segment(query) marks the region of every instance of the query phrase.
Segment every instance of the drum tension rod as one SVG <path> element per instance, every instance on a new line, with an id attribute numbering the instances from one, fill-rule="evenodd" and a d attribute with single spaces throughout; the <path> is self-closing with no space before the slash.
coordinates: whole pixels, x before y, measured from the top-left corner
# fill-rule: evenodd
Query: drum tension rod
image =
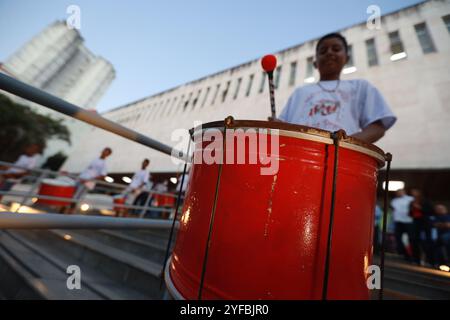
<path id="1" fill-rule="evenodd" d="M 380 274 L 381 272 L 380 279 L 379 301 L 383 299 L 384 279 L 384 266 L 385 260 L 386 238 L 387 221 L 388 207 L 388 197 L 389 189 L 390 173 L 390 169 L 392 158 L 392 154 L 390 153 L 385 154 L 385 159 L 387 163 L 386 174 L 386 181 L 384 193 L 384 203 L 383 214 L 382 235 L 382 239 L 380 257 Z"/>
<path id="2" fill-rule="evenodd" d="M 199 288 L 198 295 L 198 300 L 202 300 L 202 295 L 204 283 L 204 279 L 206 274 L 206 270 L 209 251 L 211 245 L 211 241 L 212 231 L 214 223 L 219 193 L 219 189 L 224 161 L 225 161 L 226 139 L 226 128 L 233 126 L 234 117 L 228 116 L 224 121 L 224 130 L 222 148 L 222 161 L 219 163 L 217 180 L 216 183 L 214 199 L 210 220 L 208 233 L 203 262 L 201 275 Z"/>
<path id="3" fill-rule="evenodd" d="M 179 207 L 181 203 L 181 198 L 186 172 L 187 171 L 188 159 L 185 159 L 185 163 L 184 165 L 183 172 L 177 197 L 176 206 L 174 215 L 171 228 L 167 245 L 165 255 L 164 261 L 161 272 L 160 277 L 160 289 L 161 291 L 163 285 L 164 279 L 164 270 L 165 270 L 170 251 L 175 225 L 177 218 L 179 210 Z M 191 139 L 192 137 L 190 136 L 187 149 L 187 153 L 186 154 L 188 158 L 189 156 L 190 151 Z"/>
<path id="4" fill-rule="evenodd" d="M 327 241 L 327 249 L 326 254 L 324 276 L 322 294 L 322 300 L 327 300 L 328 290 L 330 258 L 331 258 L 332 240 L 334 217 L 335 203 L 335 199 L 337 180 L 338 164 L 339 142 L 342 140 L 347 138 L 347 133 L 341 129 L 330 134 L 333 140 L 334 148 L 334 162 L 333 167 L 332 188 L 331 195 L 330 214 Z"/>

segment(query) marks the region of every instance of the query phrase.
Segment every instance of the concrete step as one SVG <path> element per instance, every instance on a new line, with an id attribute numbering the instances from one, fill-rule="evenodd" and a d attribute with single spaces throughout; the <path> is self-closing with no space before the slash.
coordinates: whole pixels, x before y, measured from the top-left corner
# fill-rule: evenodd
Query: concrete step
<path id="1" fill-rule="evenodd" d="M 76 232 L 59 230 L 45 231 L 15 231 L 25 237 L 31 242 L 37 243 L 41 246 L 50 249 L 54 255 L 64 256 L 65 262 L 79 265 L 83 274 L 83 268 L 87 268 L 87 270 L 94 270 L 98 274 L 118 285 L 120 290 L 131 289 L 130 295 L 125 298 L 145 298 L 160 299 L 164 291 L 159 289 L 160 280 L 159 275 L 162 269 L 162 265 L 128 252 Z"/>
<path id="2" fill-rule="evenodd" d="M 132 235 L 115 230 L 101 230 L 97 231 L 89 230 L 78 230 L 74 231 L 69 231 L 72 233 L 82 235 L 88 238 L 93 239 L 102 243 L 116 248 L 162 265 L 163 264 L 166 250 L 166 245 L 167 239 L 161 238 L 165 241 L 146 240 L 139 237 L 139 234 L 135 233 Z M 174 243 L 172 242 L 172 248 Z"/>
<path id="3" fill-rule="evenodd" d="M 69 251 L 65 250 L 53 245 L 49 245 L 47 241 L 42 241 L 42 234 L 37 235 L 31 231 L 16 231 L 14 234 L 10 233 L 16 240 L 21 242 L 33 249 L 36 254 L 43 257 L 52 263 L 65 273 L 69 265 L 76 265 L 80 267 L 82 274 L 82 286 L 87 286 L 97 293 L 103 299 L 118 299 L 122 300 L 133 299 L 150 299 L 151 297 L 131 288 L 125 284 L 118 282 L 114 279 L 107 276 L 103 270 L 92 266 L 88 263 L 74 258 Z"/>
<path id="4" fill-rule="evenodd" d="M 156 230 L 114 230 L 115 232 L 119 232 L 124 235 L 125 235 L 156 245 L 158 245 L 165 248 L 167 244 L 169 238 L 170 230 L 159 230 L 155 229 Z M 174 243 L 176 238 L 177 230 L 175 229 L 172 241 Z"/>
<path id="5" fill-rule="evenodd" d="M 37 254 L 34 250 L 20 241 L 8 232 L 2 232 L 0 235 L 0 261 L 1 267 L 0 274 L 1 290 L 3 295 L 9 299 L 102 299 L 103 297 L 96 292 L 89 286 L 84 286 L 79 290 L 68 290 L 66 282 L 69 275 L 62 269 L 41 255 Z"/>

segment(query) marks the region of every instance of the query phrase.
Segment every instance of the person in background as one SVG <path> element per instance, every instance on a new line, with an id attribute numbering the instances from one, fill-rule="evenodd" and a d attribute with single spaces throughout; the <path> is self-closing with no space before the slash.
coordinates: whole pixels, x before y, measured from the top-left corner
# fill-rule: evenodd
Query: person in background
<path id="1" fill-rule="evenodd" d="M 150 164 L 150 159 L 144 159 L 141 165 L 141 169 L 135 172 L 132 178 L 132 180 L 128 186 L 125 190 L 125 194 L 127 199 L 127 203 L 133 203 L 136 197 L 142 192 L 144 188 L 148 186 L 150 182 L 149 180 L 150 174 L 148 168 Z"/>
<path id="2" fill-rule="evenodd" d="M 381 240 L 380 233 L 382 229 L 382 226 L 383 212 L 378 204 L 377 204 L 375 208 L 375 212 L 374 217 L 375 218 L 374 225 L 374 253 L 379 253 L 381 244 L 380 241 Z"/>
<path id="3" fill-rule="evenodd" d="M 112 153 L 112 149 L 106 146 L 102 151 L 100 156 L 92 161 L 80 174 L 78 178 L 77 187 L 75 192 L 74 199 L 78 200 L 81 199 L 88 190 L 93 190 L 96 184 L 94 180 L 100 180 L 104 179 L 107 175 L 107 171 L 106 160 Z M 76 206 L 75 202 L 70 205 L 69 213 L 74 213 Z"/>
<path id="4" fill-rule="evenodd" d="M 434 209 L 435 215 L 434 227 L 437 228 L 438 234 L 436 251 L 436 255 L 438 264 L 443 265 L 450 265 L 450 215 L 446 206 L 442 204 L 437 204 Z"/>
<path id="5" fill-rule="evenodd" d="M 410 260 L 410 255 L 406 249 L 402 239 L 405 233 L 408 237 L 408 241 L 410 245 L 412 243 L 413 233 L 413 220 L 409 214 L 410 208 L 410 204 L 415 199 L 411 196 L 407 195 L 405 189 L 401 189 L 396 191 L 396 197 L 391 202 L 391 206 L 393 215 L 395 239 L 397 248 L 397 253 L 403 256 L 406 260 Z"/>
<path id="6" fill-rule="evenodd" d="M 431 232 L 431 226 L 430 221 L 433 214 L 433 208 L 431 202 L 427 200 L 419 189 L 411 189 L 411 195 L 414 198 L 410 205 L 410 209 L 409 213 L 413 220 L 412 247 L 414 262 L 420 265 L 421 261 L 421 251 L 425 252 L 426 262 L 434 266 L 434 259 L 433 244 Z"/>
<path id="7" fill-rule="evenodd" d="M 13 165 L 22 167 L 23 168 L 11 167 L 6 167 L 1 169 L 7 169 L 0 173 L 0 191 L 6 192 L 10 190 L 19 180 L 21 178 L 25 176 L 29 173 L 29 170 L 34 169 L 38 164 L 41 158 L 41 155 L 46 145 L 42 143 L 33 143 L 25 147 L 24 152 L 16 161 Z M 2 195 L 0 193 L 0 200 L 2 199 Z"/>

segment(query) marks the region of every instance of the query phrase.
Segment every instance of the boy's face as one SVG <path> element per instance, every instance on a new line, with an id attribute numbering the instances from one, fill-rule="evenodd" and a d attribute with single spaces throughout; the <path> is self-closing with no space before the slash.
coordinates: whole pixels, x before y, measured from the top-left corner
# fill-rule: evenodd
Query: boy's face
<path id="1" fill-rule="evenodd" d="M 101 158 L 105 159 L 106 158 L 111 155 L 112 151 L 109 149 L 104 149 L 101 154 Z"/>
<path id="2" fill-rule="evenodd" d="M 316 60 L 314 63 L 315 67 L 318 69 L 321 76 L 339 75 L 348 60 L 348 56 L 343 43 L 341 39 L 337 38 L 329 38 L 322 41 L 317 49 L 316 54 Z"/>

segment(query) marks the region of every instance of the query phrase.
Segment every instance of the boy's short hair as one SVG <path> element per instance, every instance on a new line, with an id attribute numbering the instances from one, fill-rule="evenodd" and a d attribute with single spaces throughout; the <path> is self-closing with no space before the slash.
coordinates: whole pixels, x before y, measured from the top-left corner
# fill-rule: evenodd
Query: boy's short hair
<path id="1" fill-rule="evenodd" d="M 316 52 L 317 52 L 321 43 L 325 40 L 331 38 L 337 38 L 339 39 L 343 42 L 346 53 L 348 53 L 348 44 L 346 38 L 339 33 L 329 33 L 320 38 L 317 43 L 316 48 Z"/>

